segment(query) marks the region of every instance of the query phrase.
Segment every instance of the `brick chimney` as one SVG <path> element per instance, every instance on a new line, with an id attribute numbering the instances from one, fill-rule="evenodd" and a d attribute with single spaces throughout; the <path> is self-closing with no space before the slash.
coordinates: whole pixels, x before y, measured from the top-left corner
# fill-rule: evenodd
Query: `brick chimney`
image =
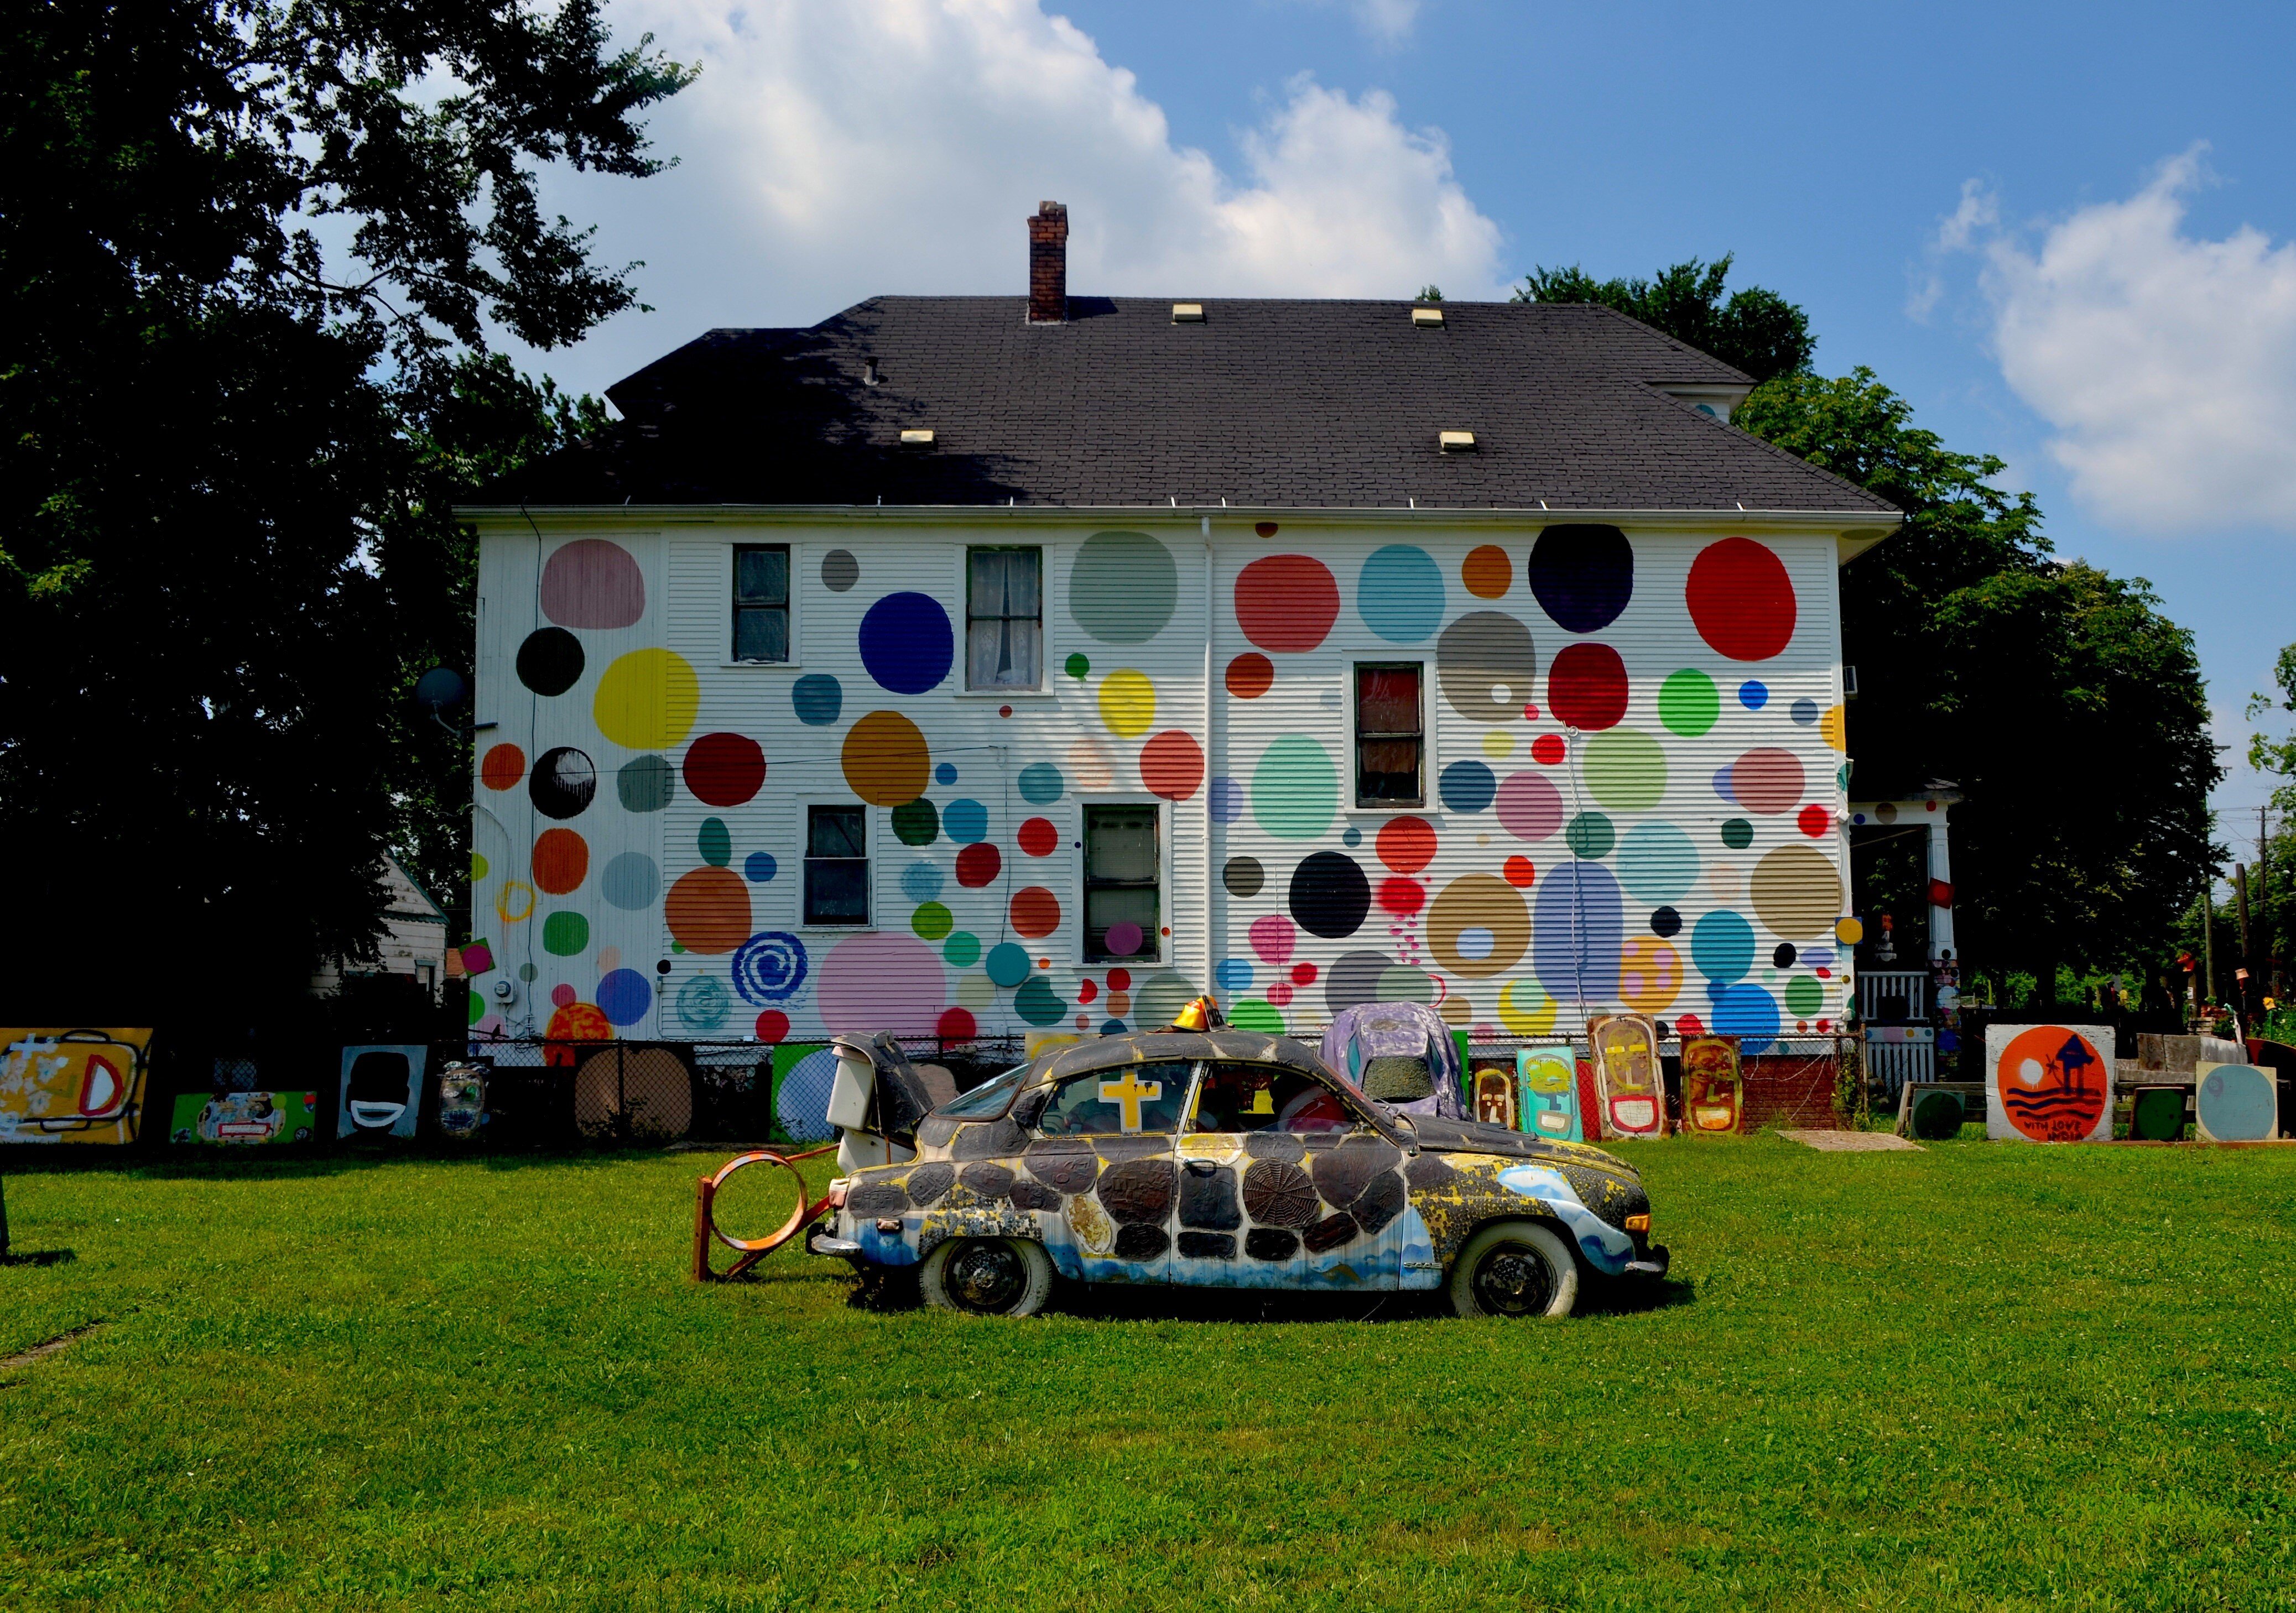
<path id="1" fill-rule="evenodd" d="M 1065 245 L 1068 234 L 1067 209 L 1063 202 L 1041 201 L 1037 213 L 1028 220 L 1029 241 L 1029 301 L 1028 317 L 1029 323 L 1063 323 L 1067 313 Z"/>

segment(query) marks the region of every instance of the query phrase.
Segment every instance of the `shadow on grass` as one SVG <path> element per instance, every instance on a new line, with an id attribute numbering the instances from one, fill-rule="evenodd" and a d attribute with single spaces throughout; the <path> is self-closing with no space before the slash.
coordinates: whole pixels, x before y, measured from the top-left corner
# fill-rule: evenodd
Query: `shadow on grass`
<path id="1" fill-rule="evenodd" d="M 0 1255 L 0 1266 L 48 1267 L 74 1262 L 77 1258 L 76 1252 L 69 1249 L 48 1250 L 16 1250 Z"/>
<path id="2" fill-rule="evenodd" d="M 195 1150 L 188 1148 L 160 1153 L 132 1150 L 43 1150 L 35 1158 L 6 1159 L 8 1175 L 113 1174 L 152 1180 L 311 1179 L 365 1172 L 395 1165 L 457 1163 L 496 1173 L 542 1168 L 607 1168 L 627 1162 L 662 1159 L 670 1150 L 645 1147 L 613 1148 L 569 1146 L 515 1150 L 487 1151 L 415 1142 L 394 1146 L 363 1145 L 352 1150 L 305 1148 Z"/>

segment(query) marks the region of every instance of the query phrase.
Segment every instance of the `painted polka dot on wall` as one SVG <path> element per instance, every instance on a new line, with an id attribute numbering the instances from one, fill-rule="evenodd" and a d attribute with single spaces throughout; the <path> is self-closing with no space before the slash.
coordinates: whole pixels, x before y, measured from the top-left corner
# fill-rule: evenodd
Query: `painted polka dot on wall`
<path id="1" fill-rule="evenodd" d="M 930 774 L 930 754 L 923 734 L 913 721 L 898 712 L 882 710 L 867 713 L 849 729 L 841 748 L 840 765 L 847 784 L 864 802 L 890 808 L 916 798 L 923 794 Z M 1028 774 L 1024 769 L 1021 784 L 1025 794 Z"/>
<path id="2" fill-rule="evenodd" d="M 490 790 L 504 791 L 514 788 L 524 775 L 526 757 L 519 746 L 506 742 L 495 744 L 487 750 L 481 763 L 480 776 L 482 784 Z"/>
<path id="3" fill-rule="evenodd" d="M 1614 526 L 1593 524 L 1562 524 L 1546 528 L 1535 541 L 1527 563 L 1527 576 L 1535 598 L 1551 619 L 1569 633 L 1580 634 L 1599 631 L 1618 618 L 1633 597 L 1635 553 L 1622 531 Z"/>
<path id="4" fill-rule="evenodd" d="M 1462 716 L 1480 724 L 1504 724 L 1521 720 L 1524 706 L 1538 700 L 1536 650 L 1529 631 L 1518 618 L 1499 611 L 1476 611 L 1461 617 L 1445 627 L 1436 644 L 1437 679 L 1444 699 Z"/>
<path id="5" fill-rule="evenodd" d="M 1717 652 L 1733 660 L 1755 661 L 1776 656 L 1792 640 L 1797 622 L 1797 602 L 1790 577 L 1778 556 L 1765 545 L 1734 536 L 1710 544 L 1693 561 L 1685 586 L 1685 603 L 1701 638 Z"/>
<path id="6" fill-rule="evenodd" d="M 847 592 L 855 586 L 859 578 L 859 569 L 857 559 L 850 552 L 838 547 L 824 554 L 820 564 L 820 575 L 824 586 L 834 593 Z"/>
<path id="7" fill-rule="evenodd" d="M 1182 730 L 1168 730 L 1151 738 L 1143 748 L 1139 764 L 1144 785 L 1153 795 L 1177 802 L 1191 799 L 1201 785 L 1204 773 L 1204 756 L 1193 737 Z"/>
<path id="8" fill-rule="evenodd" d="M 1472 550 L 1462 562 L 1461 576 L 1463 585 L 1471 595 L 1478 599 L 1493 600 L 1503 597 L 1511 588 L 1513 578 L 1513 562 L 1505 550 L 1495 544 L 1481 544 Z"/>
<path id="9" fill-rule="evenodd" d="M 1614 727 L 1625 715 L 1628 700 L 1628 679 L 1619 651 L 1602 643 L 1586 642 L 1566 645 L 1555 658 L 1548 675 L 1548 706 L 1555 721 L 1588 732 Z"/>
<path id="10" fill-rule="evenodd" d="M 840 716 L 842 706 L 842 688 L 836 677 L 824 674 L 810 674 L 798 679 L 791 686 L 791 701 L 794 713 L 800 722 L 810 726 L 832 725 Z"/>
<path id="11" fill-rule="evenodd" d="M 515 656 L 514 668 L 521 684 L 539 696 L 554 697 L 563 693 L 579 681 L 586 666 L 586 656 L 579 641 L 573 634 L 557 626 L 536 630 L 523 640 Z"/>
<path id="12" fill-rule="evenodd" d="M 1447 602 L 1441 569 L 1424 550 L 1412 544 L 1389 544 L 1375 551 L 1363 561 L 1357 579 L 1357 610 L 1365 626 L 1381 638 L 1396 643 L 1418 643 L 1429 637 L 1441 622 Z"/>
<path id="13" fill-rule="evenodd" d="M 602 675 L 593 698 L 593 719 L 601 733 L 612 742 L 632 750 L 659 750 L 683 741 L 693 725 L 700 706 L 700 681 L 692 665 L 673 651 L 648 647 L 617 657 Z"/>
<path id="14" fill-rule="evenodd" d="M 1239 700 L 1255 700 L 1267 692 L 1274 684 L 1274 667 L 1267 657 L 1255 651 L 1237 656 L 1228 663 L 1225 676 L 1225 684 L 1229 693 Z"/>
<path id="15" fill-rule="evenodd" d="M 865 670 L 880 686 L 894 693 L 914 695 L 934 689 L 947 678 L 954 663 L 954 633 L 947 610 L 931 595 L 917 592 L 900 592 L 880 598 L 865 615 L 858 629 L 857 649 Z"/>
<path id="16" fill-rule="evenodd" d="M 1382 864 L 1392 872 L 1406 874 L 1415 873 L 1429 865 L 1439 847 L 1435 829 L 1421 817 L 1406 815 L 1391 819 L 1379 830 L 1374 847 Z"/>
<path id="17" fill-rule="evenodd" d="M 538 587 L 538 602 L 545 616 L 561 626 L 590 629 L 617 629 L 636 625 L 644 612 L 645 591 L 641 568 L 628 552 L 607 539 L 579 539 L 562 544 L 553 552 L 544 567 Z"/>
<path id="18" fill-rule="evenodd" d="M 1079 546 L 1069 577 L 1070 615 L 1086 634 L 1103 643 L 1139 644 L 1155 637 L 1171 619 L 1177 600 L 1177 567 L 1171 552 L 1155 536 L 1136 531 L 1103 531 L 1091 536 Z"/>
<path id="19" fill-rule="evenodd" d="M 1016 832 L 1016 839 L 1022 852 L 1032 857 L 1050 856 L 1058 848 L 1059 839 L 1057 830 L 1046 818 L 1032 817 L 1021 823 Z"/>
<path id="20" fill-rule="evenodd" d="M 767 775 L 767 762 L 759 744 L 749 736 L 726 731 L 701 735 L 688 749 L 683 764 L 683 779 L 689 792 L 704 804 L 719 806 L 736 806 L 750 801 L 763 785 Z"/>
<path id="21" fill-rule="evenodd" d="M 1370 888 L 1359 865 L 1350 857 L 1340 852 L 1318 852 L 1304 859 L 1293 871 L 1286 900 L 1290 914 L 1303 929 L 1325 938 L 1341 938 L 1353 934 L 1360 928 L 1370 907 Z"/>
<path id="22" fill-rule="evenodd" d="M 1263 650 L 1282 653 L 1302 653 L 1321 645 L 1337 618 L 1341 600 L 1335 578 L 1322 562 L 1306 555 L 1284 554 L 1264 556 L 1243 567 L 1234 587 L 1234 604 L 1239 626 L 1248 640 Z"/>
<path id="23" fill-rule="evenodd" d="M 595 794 L 597 780 L 594 767 L 587 754 L 568 746 L 547 750 L 537 759 L 529 779 L 529 797 L 536 810 L 546 817 L 563 821 L 578 815 L 587 808 Z"/>

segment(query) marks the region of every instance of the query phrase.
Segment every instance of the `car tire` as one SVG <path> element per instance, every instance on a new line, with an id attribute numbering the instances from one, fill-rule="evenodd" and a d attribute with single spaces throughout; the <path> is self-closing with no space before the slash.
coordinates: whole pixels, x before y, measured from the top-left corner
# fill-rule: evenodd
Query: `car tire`
<path id="1" fill-rule="evenodd" d="M 918 1276 L 922 1298 L 932 1307 L 977 1315 L 1025 1317 L 1041 1311 L 1052 1292 L 1055 1269 L 1041 1244 L 1027 1239 L 957 1238 L 937 1245 L 922 1262 Z"/>
<path id="2" fill-rule="evenodd" d="M 1447 1286 L 1454 1309 L 1461 1317 L 1568 1317 L 1572 1312 L 1580 1288 L 1578 1261 L 1562 1238 L 1544 1224 L 1515 1219 L 1485 1226 L 1469 1239 L 1454 1261 Z"/>

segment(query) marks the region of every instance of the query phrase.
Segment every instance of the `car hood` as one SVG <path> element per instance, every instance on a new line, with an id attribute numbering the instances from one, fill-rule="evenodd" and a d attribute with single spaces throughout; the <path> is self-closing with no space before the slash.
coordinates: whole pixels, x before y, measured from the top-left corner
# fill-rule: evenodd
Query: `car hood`
<path id="1" fill-rule="evenodd" d="M 1639 1180 L 1638 1173 L 1630 1164 L 1602 1150 L 1582 1143 L 1555 1142 L 1500 1126 L 1469 1121 L 1456 1121 L 1412 1114 L 1406 1119 L 1420 1149 L 1449 1153 L 1474 1153 L 1562 1165 L 1593 1165 L 1631 1180 Z"/>

